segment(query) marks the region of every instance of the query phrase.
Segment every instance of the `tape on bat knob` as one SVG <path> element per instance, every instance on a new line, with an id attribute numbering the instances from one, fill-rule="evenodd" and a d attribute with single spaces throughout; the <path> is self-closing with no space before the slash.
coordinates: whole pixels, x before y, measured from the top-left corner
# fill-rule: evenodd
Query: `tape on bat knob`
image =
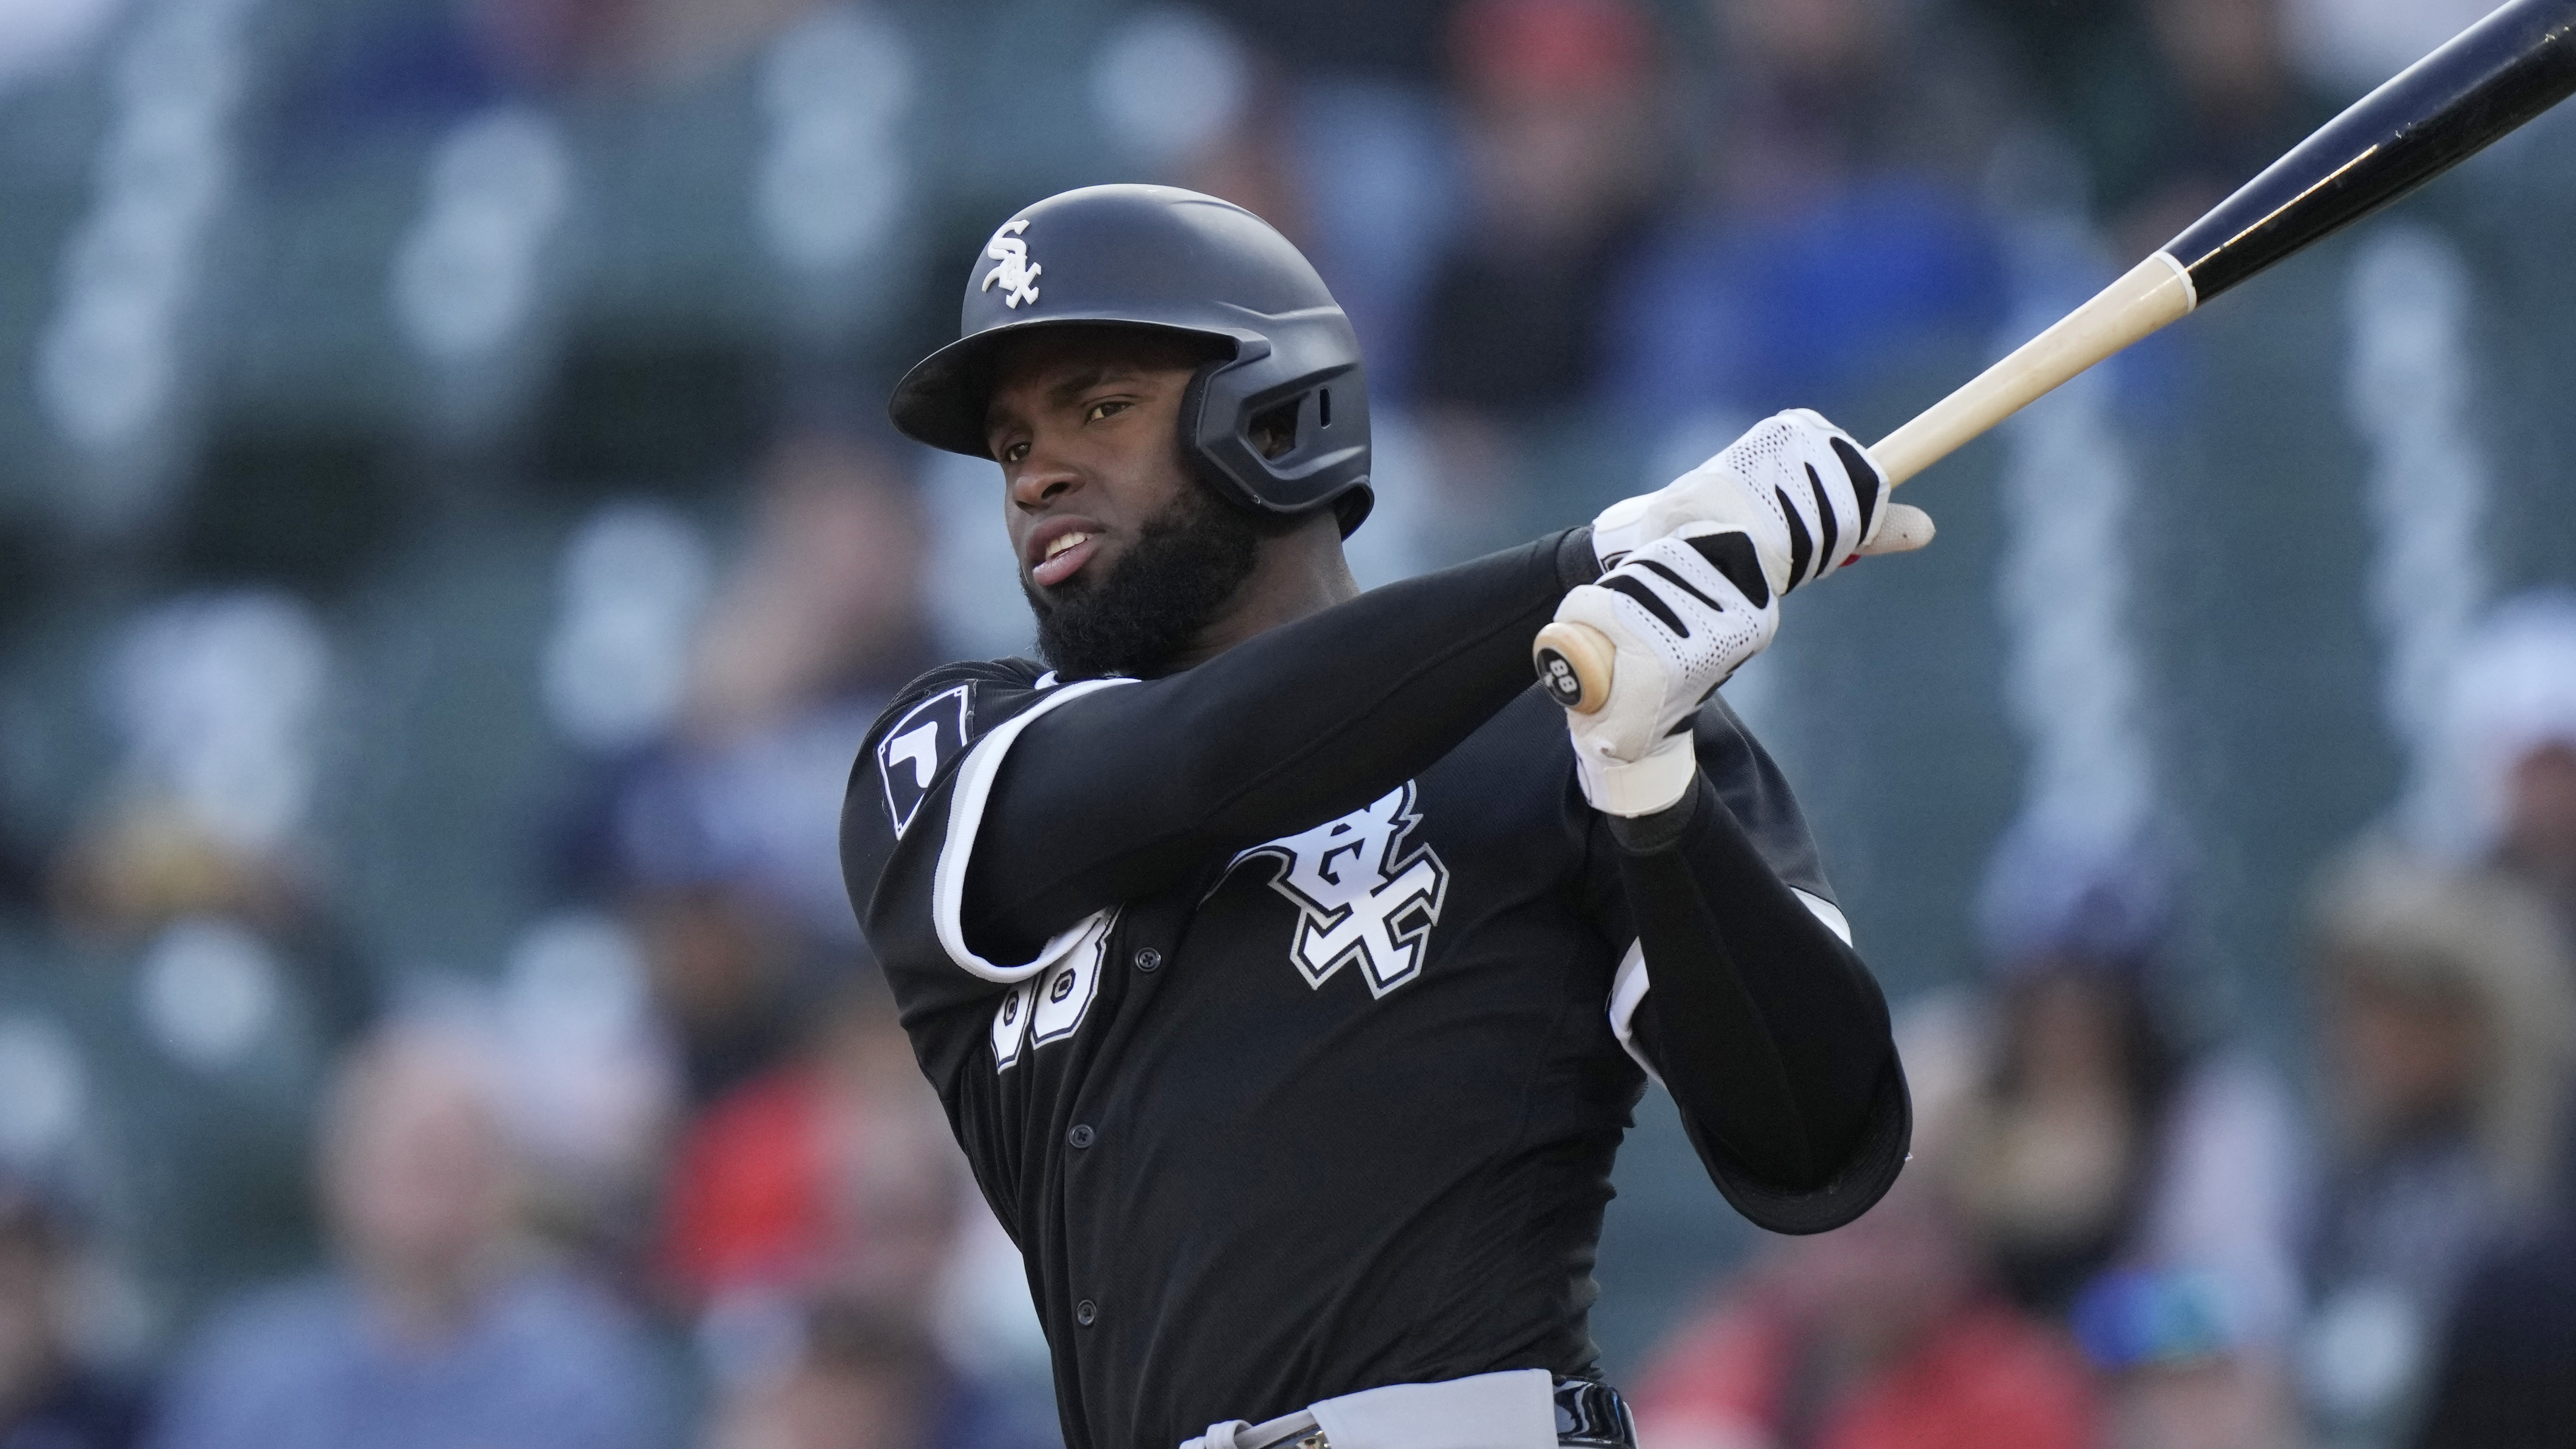
<path id="1" fill-rule="evenodd" d="M 1541 686 L 1563 707 L 1583 715 L 1597 712 L 1607 700 L 1616 652 L 1607 637 L 1589 626 L 1559 621 L 1540 629 L 1533 643 L 1533 661 Z"/>

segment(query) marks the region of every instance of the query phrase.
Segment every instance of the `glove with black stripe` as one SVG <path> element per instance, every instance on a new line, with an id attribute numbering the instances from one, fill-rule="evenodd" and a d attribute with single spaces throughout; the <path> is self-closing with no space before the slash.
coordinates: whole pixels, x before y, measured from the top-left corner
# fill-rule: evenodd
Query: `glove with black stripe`
<path id="1" fill-rule="evenodd" d="M 1592 542 L 1605 567 L 1647 543 L 1694 524 L 1744 530 L 1760 552 L 1763 571 L 1774 593 L 1785 593 L 1827 575 L 1875 542 L 1892 513 L 1919 520 L 1927 538 L 1930 524 L 1915 510 L 1891 503 L 1881 475 L 1856 440 L 1811 410 L 1799 409 L 1769 417 L 1706 462 L 1658 491 L 1621 500 L 1595 518 Z"/>
<path id="2" fill-rule="evenodd" d="M 1698 706 L 1741 664 L 1768 645 L 1776 629 L 1780 596 L 1830 573 L 1890 533 L 1886 547 L 1917 547 L 1931 536 L 1930 522 L 1917 510 L 1888 502 L 1885 481 L 1857 441 L 1810 410 L 1792 410 L 1765 420 L 1710 460 L 1660 490 L 1615 503 L 1594 520 L 1593 547 L 1607 571 L 1597 583 L 1570 590 L 1554 617 L 1590 625 L 1612 640 L 1616 657 L 1609 697 L 1596 713 L 1568 713 L 1583 791 L 1595 808 L 1627 817 L 1652 813 L 1678 802 L 1696 772 L 1689 723 Z"/>
<path id="3" fill-rule="evenodd" d="M 1776 629 L 1780 609 L 1756 545 L 1746 530 L 1699 522 L 1634 548 L 1597 581 L 1568 591 L 1555 618 L 1589 625 L 1611 639 L 1616 655 L 1612 687 L 1599 711 L 1567 714 L 1582 789 L 1593 807 L 1622 817 L 1652 814 L 1680 801 L 1696 774 L 1691 721 L 1699 705 L 1744 662 L 1768 645 Z"/>

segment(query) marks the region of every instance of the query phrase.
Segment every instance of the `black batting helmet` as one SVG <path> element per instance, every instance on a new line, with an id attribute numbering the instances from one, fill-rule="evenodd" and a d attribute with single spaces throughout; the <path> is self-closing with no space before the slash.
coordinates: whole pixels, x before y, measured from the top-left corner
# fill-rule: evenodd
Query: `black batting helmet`
<path id="1" fill-rule="evenodd" d="M 1209 338 L 1228 345 L 1231 354 L 1200 367 L 1185 397 L 1179 423 L 1182 453 L 1210 483 L 1249 507 L 1276 514 L 1300 514 L 1331 505 L 1346 537 L 1371 508 L 1369 423 L 1363 370 L 1354 330 L 1312 266 L 1279 232 L 1238 205 L 1178 188 L 1120 183 L 1065 191 L 1019 212 L 998 229 L 969 271 L 958 339 L 917 363 L 895 388 L 889 411 L 898 429 L 921 442 L 959 453 L 989 458 L 985 417 L 997 344 L 1016 331 L 1078 323 L 1124 325 Z M 1267 453 L 1253 441 L 1256 422 L 1273 449 Z"/>

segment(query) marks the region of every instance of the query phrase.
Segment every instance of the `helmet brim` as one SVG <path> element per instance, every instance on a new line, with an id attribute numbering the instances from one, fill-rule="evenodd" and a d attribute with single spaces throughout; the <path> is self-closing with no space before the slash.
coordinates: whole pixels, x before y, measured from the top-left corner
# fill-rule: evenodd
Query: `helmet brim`
<path id="1" fill-rule="evenodd" d="M 941 347 L 910 368 L 894 388 L 887 407 L 891 421 L 906 436 L 935 448 L 980 458 L 992 458 L 987 424 L 996 362 L 1001 347 L 1013 339 L 1039 331 L 1081 327 L 1206 339 L 1238 349 L 1248 335 L 1144 322 L 1125 317 L 1058 315 L 984 329 Z"/>

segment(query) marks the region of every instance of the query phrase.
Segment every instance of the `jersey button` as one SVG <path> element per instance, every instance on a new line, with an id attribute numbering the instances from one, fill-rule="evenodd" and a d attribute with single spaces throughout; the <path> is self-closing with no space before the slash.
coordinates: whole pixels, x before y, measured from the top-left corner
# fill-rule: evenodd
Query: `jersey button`
<path id="1" fill-rule="evenodd" d="M 1067 1139 L 1071 1146 L 1078 1149 L 1090 1147 L 1097 1137 L 1094 1130 L 1089 1124 L 1077 1124 L 1068 1131 Z"/>
<path id="2" fill-rule="evenodd" d="M 1137 971 L 1149 973 L 1156 971 L 1161 966 L 1163 958 L 1158 949 L 1148 946 L 1137 949 L 1132 960 Z"/>
<path id="3" fill-rule="evenodd" d="M 1085 1299 L 1078 1302 L 1075 1308 L 1075 1317 L 1078 1324 L 1086 1328 L 1093 1325 L 1097 1317 L 1097 1307 L 1093 1300 Z"/>

